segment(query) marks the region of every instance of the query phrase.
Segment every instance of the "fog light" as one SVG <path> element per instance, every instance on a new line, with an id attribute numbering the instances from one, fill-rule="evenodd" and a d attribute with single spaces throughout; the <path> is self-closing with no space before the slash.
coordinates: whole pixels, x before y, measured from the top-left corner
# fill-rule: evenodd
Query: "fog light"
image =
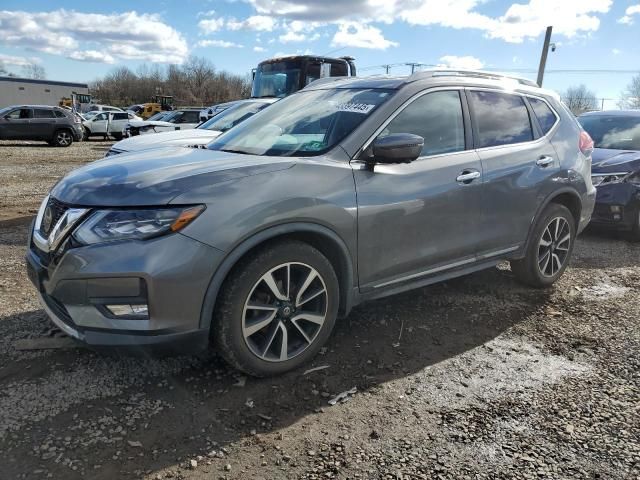
<path id="1" fill-rule="evenodd" d="M 132 317 L 141 318 L 145 319 L 148 318 L 148 304 L 123 304 L 121 305 L 105 305 L 106 309 L 115 317 Z"/>
<path id="2" fill-rule="evenodd" d="M 610 211 L 613 213 L 619 213 L 622 211 L 622 207 L 618 205 L 612 205 L 614 206 L 610 206 Z"/>
<path id="3" fill-rule="evenodd" d="M 613 217 L 613 219 L 617 221 L 621 220 L 621 215 L 619 214 L 614 214 Z"/>

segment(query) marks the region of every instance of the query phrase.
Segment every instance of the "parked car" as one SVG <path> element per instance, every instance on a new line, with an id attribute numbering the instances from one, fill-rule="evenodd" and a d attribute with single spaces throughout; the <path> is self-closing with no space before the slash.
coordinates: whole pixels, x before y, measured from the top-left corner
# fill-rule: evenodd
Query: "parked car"
<path id="1" fill-rule="evenodd" d="M 240 101 L 231 101 L 210 106 L 200 111 L 200 119 L 202 123 L 210 119 L 220 113 L 236 104 L 236 103 Z"/>
<path id="2" fill-rule="evenodd" d="M 175 146 L 203 147 L 223 133 L 244 121 L 273 103 L 278 99 L 272 98 L 252 99 L 239 101 L 232 107 L 225 110 L 194 129 L 166 132 L 162 132 L 155 135 L 141 135 L 125 139 L 113 145 L 105 156 L 109 156 L 122 153 L 137 152 L 153 148 Z"/>
<path id="3" fill-rule="evenodd" d="M 430 71 L 399 78 L 349 78 L 316 83 L 280 101 L 225 133 L 204 149 L 164 148 L 110 158 L 79 168 L 59 181 L 42 203 L 34 225 L 27 257 L 28 271 L 48 316 L 66 333 L 90 345 L 186 344 L 191 352 L 212 343 L 233 366 L 257 376 L 279 374 L 310 360 L 328 339 L 338 316 L 345 317 L 355 304 L 491 267 L 507 259 L 517 279 L 535 287 L 547 287 L 560 278 L 569 262 L 576 236 L 589 222 L 595 198 L 590 172 L 592 141 L 555 94 L 537 87 L 532 82 L 483 73 Z"/>
<path id="4" fill-rule="evenodd" d="M 179 110 L 171 111 L 160 120 L 150 120 L 133 121 L 129 122 L 129 131 L 132 136 L 145 134 L 179 130 L 185 130 L 194 128 L 201 123 L 199 117 L 199 109 L 181 109 Z"/>
<path id="5" fill-rule="evenodd" d="M 118 140 L 122 140 L 126 128 L 130 121 L 142 121 L 142 119 L 131 113 L 121 112 L 110 112 L 104 111 L 96 114 L 83 122 L 84 130 L 84 140 L 92 136 L 106 136 L 107 134 Z"/>
<path id="6" fill-rule="evenodd" d="M 593 153 L 592 180 L 597 189 L 596 203 L 592 223 L 592 225 L 630 232 L 634 241 L 640 241 L 640 111 L 611 111 L 593 112 L 581 115 L 578 119 L 582 126 L 594 140 L 595 148 Z"/>
<path id="7" fill-rule="evenodd" d="M 118 107 L 97 104 L 93 104 L 88 108 L 88 112 L 94 112 L 92 111 L 103 112 L 124 112 L 124 110 Z"/>
<path id="8" fill-rule="evenodd" d="M 8 107 L 0 110 L 0 139 L 9 140 L 42 140 L 53 146 L 66 147 L 70 146 L 74 141 L 82 140 L 82 127 L 81 118 L 71 111 L 58 107 L 39 105 L 22 105 Z"/>

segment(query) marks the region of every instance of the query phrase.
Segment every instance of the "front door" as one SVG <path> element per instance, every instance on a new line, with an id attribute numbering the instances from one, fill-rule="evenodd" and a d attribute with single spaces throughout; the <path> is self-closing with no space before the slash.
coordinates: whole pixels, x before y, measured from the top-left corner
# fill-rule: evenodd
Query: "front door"
<path id="1" fill-rule="evenodd" d="M 458 90 L 440 90 L 425 94 L 411 101 L 381 132 L 380 136 L 396 133 L 410 133 L 422 136 L 425 142 L 421 157 L 410 164 L 378 164 L 372 169 L 354 163 L 354 168 L 358 205 L 358 264 L 360 288 L 366 290 L 397 285 L 474 262 L 476 250 L 475 232 L 479 229 L 481 209 L 482 167 L 478 155 L 471 147 L 461 94 Z"/>
<path id="2" fill-rule="evenodd" d="M 95 134 L 107 134 L 107 121 L 108 113 L 104 112 L 99 114 L 98 114 L 92 119 L 91 124 L 91 132 Z"/>
<path id="3" fill-rule="evenodd" d="M 33 110 L 30 108 L 18 108 L 5 115 L 3 123 L 3 137 L 7 139 L 13 139 L 15 140 L 32 138 L 30 122 L 33 116 Z"/>

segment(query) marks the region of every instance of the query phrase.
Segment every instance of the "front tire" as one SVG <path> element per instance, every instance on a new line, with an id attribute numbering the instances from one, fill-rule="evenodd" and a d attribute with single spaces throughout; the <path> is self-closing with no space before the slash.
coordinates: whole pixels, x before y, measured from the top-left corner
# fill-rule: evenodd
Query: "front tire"
<path id="1" fill-rule="evenodd" d="M 83 141 L 88 141 L 90 137 L 91 133 L 89 129 L 85 127 L 84 129 L 83 127 Z"/>
<path id="2" fill-rule="evenodd" d="M 339 289 L 337 276 L 329 260 L 314 247 L 300 241 L 285 241 L 271 244 L 244 259 L 234 268 L 224 284 L 216 305 L 212 326 L 212 334 L 215 346 L 226 361 L 239 370 L 258 377 L 277 375 L 298 367 L 314 357 L 329 337 L 336 321 L 339 302 Z"/>
<path id="3" fill-rule="evenodd" d="M 55 132 L 52 141 L 53 145 L 57 147 L 66 147 L 70 146 L 73 142 L 73 137 L 72 132 L 66 129 L 62 129 Z"/>
<path id="4" fill-rule="evenodd" d="M 523 259 L 511 261 L 511 268 L 517 279 L 523 283 L 536 288 L 545 288 L 550 286 L 558 280 L 566 268 L 573 250 L 576 234 L 575 220 L 568 208 L 563 205 L 552 203 L 544 211 L 537 221 L 532 231 L 525 254 Z"/>

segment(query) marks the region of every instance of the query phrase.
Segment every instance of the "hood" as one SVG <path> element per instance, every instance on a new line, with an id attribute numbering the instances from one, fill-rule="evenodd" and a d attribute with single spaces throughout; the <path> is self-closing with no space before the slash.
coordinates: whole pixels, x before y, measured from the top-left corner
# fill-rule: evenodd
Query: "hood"
<path id="1" fill-rule="evenodd" d="M 592 154 L 592 173 L 629 172 L 640 170 L 640 151 L 629 151 L 595 148 Z"/>
<path id="2" fill-rule="evenodd" d="M 125 152 L 132 152 L 160 147 L 175 146 L 205 145 L 219 136 L 221 132 L 212 130 L 202 129 L 190 129 L 188 130 L 180 130 L 156 133 L 152 135 L 140 135 L 128 138 L 114 144 L 112 148 Z"/>
<path id="3" fill-rule="evenodd" d="M 78 206 L 100 206 L 109 207 L 166 205 L 177 196 L 204 186 L 208 186 L 252 175 L 287 169 L 293 165 L 294 161 L 287 157 L 270 157 L 236 154 L 209 150 L 178 147 L 171 147 L 148 150 L 138 153 L 116 155 L 87 165 L 71 172 L 56 184 L 50 194 L 62 202 Z"/>

